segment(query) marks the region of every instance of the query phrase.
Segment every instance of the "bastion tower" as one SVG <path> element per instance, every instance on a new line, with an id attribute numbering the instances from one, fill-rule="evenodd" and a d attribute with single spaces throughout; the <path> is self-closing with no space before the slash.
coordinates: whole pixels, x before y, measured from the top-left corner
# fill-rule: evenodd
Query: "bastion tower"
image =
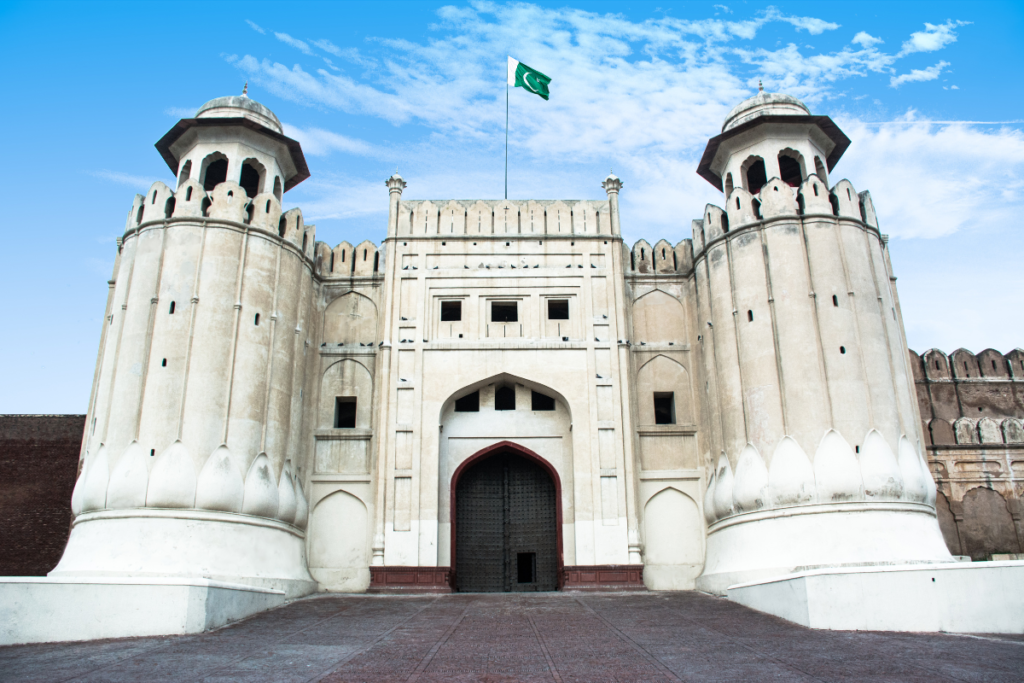
<path id="1" fill-rule="evenodd" d="M 697 172 L 725 193 L 725 209 L 708 204 L 702 219 L 693 222 L 694 277 L 704 375 L 704 447 L 709 478 L 702 506 L 707 524 L 706 563 L 697 587 L 721 594 L 729 585 L 803 569 L 950 560 L 934 514 L 935 487 L 922 454 L 922 435 L 901 315 L 884 235 L 880 233 L 869 192 L 858 193 L 846 179 L 829 189 L 828 174 L 851 142 L 827 116 L 815 116 L 795 97 L 761 92 L 736 107 L 707 147 Z"/>
<path id="2" fill-rule="evenodd" d="M 74 525 L 66 552 L 51 577 L 86 575 L 205 577 L 303 594 L 316 587 L 306 568 L 304 535 L 309 510 L 300 480 L 295 478 L 302 424 L 301 393 L 310 353 L 313 226 L 305 226 L 297 209 L 281 214 L 281 194 L 310 176 L 299 144 L 283 135 L 281 123 L 269 109 L 245 96 L 216 98 L 201 107 L 194 118 L 181 120 L 155 145 L 178 180 L 175 189 L 158 182 L 134 202 L 118 249 L 83 448 L 84 467 L 73 494 Z"/>

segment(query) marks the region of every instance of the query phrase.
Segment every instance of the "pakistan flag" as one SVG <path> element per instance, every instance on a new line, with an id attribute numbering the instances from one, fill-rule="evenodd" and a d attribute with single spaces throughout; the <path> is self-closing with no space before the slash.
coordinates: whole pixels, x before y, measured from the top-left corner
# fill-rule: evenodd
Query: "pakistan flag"
<path id="1" fill-rule="evenodd" d="M 508 86 L 522 87 L 546 100 L 550 99 L 548 84 L 552 81 L 549 77 L 509 56 L 508 61 Z"/>

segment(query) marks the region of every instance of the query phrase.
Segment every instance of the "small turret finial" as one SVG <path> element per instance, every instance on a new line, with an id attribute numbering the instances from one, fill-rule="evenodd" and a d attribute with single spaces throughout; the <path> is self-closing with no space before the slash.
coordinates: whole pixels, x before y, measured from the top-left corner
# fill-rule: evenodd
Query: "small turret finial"
<path id="1" fill-rule="evenodd" d="M 247 97 L 247 80 L 243 88 L 242 97 Z"/>
<path id="2" fill-rule="evenodd" d="M 763 87 L 762 82 L 759 78 L 759 86 L 758 84 L 759 89 L 759 93 L 763 93 Z"/>

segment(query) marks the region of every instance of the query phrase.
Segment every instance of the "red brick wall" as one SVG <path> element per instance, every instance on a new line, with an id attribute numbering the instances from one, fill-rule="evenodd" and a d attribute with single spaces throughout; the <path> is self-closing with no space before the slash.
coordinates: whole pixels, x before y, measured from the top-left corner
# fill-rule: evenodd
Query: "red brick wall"
<path id="1" fill-rule="evenodd" d="M 70 501 L 77 474 L 78 460 L 86 415 L 0 415 L 0 576 L 43 576 L 54 568 L 62 555 L 69 534 L 71 518 Z"/>

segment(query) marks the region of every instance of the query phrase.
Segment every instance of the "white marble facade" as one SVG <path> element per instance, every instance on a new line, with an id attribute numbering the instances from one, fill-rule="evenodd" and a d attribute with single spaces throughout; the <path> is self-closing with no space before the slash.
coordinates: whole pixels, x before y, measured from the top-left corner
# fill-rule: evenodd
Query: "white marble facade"
<path id="1" fill-rule="evenodd" d="M 451 567 L 451 480 L 460 465 L 496 443 L 511 442 L 542 459 L 559 480 L 562 562 L 567 566 L 641 565 L 648 588 L 724 591 L 730 584 L 817 567 L 949 560 L 934 513 L 935 488 L 922 457 L 922 435 L 892 267 L 869 194 L 827 178 L 849 141 L 832 121 L 787 96 L 761 93 L 735 108 L 705 154 L 698 172 L 724 192 L 723 208 L 709 205 L 692 224 L 692 238 L 625 246 L 621 237 L 618 177 L 605 179 L 606 200 L 404 200 L 405 180 L 391 176 L 387 236 L 382 245 L 320 243 L 298 208 L 282 213 L 281 195 L 309 175 L 300 149 L 268 109 L 244 97 L 219 98 L 176 126 L 157 146 L 178 179 L 174 189 L 159 182 L 133 203 L 115 264 L 83 447 L 83 468 L 72 503 L 76 519 L 66 554 L 52 576 L 108 575 L 202 577 L 303 594 L 313 590 L 364 591 L 375 567 Z M 514 391 L 516 410 L 494 411 L 498 391 Z M 478 391 L 479 412 L 456 411 L 456 400 Z M 553 410 L 532 410 L 533 392 L 554 400 Z M 515 305 L 515 321 L 501 321 L 494 305 Z"/>

